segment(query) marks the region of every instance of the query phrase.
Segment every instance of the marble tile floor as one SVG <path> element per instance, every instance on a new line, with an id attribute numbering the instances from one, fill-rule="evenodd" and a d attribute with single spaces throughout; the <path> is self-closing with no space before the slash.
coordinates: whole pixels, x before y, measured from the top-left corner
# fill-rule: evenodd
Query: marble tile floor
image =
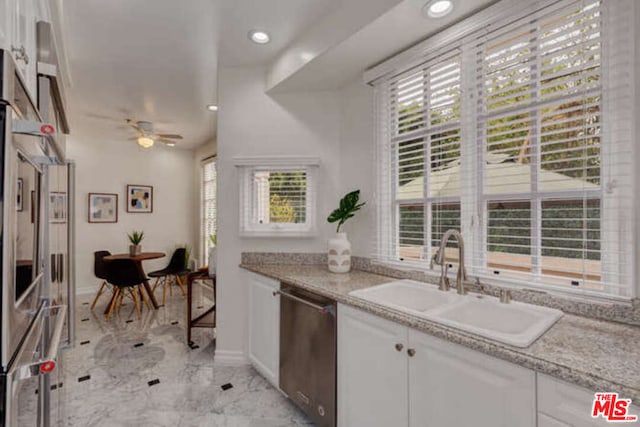
<path id="1" fill-rule="evenodd" d="M 185 300 L 176 291 L 165 306 L 156 311 L 143 310 L 142 320 L 138 320 L 133 304 L 130 300 L 123 306 L 121 312 L 107 322 L 102 314 L 108 299 L 103 297 L 94 311 L 90 310 L 91 295 L 80 297 L 76 308 L 76 348 L 65 351 L 60 381 L 63 385 L 52 392 L 61 403 L 58 408 L 58 426 L 102 426 L 107 427 L 172 426 L 278 427 L 293 426 L 314 426 L 311 421 L 278 391 L 271 386 L 250 366 L 229 366 L 214 361 L 215 342 L 213 329 L 193 329 L 193 340 L 197 348 L 191 349 L 186 345 L 185 315 Z M 206 288 L 198 288 L 194 293 L 194 308 L 204 309 L 211 304 Z"/>

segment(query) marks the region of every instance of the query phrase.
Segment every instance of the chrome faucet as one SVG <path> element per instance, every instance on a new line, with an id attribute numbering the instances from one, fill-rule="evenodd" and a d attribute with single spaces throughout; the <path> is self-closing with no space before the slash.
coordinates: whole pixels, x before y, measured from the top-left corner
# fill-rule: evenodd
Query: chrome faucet
<path id="1" fill-rule="evenodd" d="M 431 257 L 430 268 L 433 269 L 435 264 L 441 265 L 441 274 L 438 288 L 442 291 L 448 291 L 450 288 L 450 282 L 447 276 L 449 265 L 446 261 L 445 250 L 448 241 L 451 237 L 455 237 L 458 243 L 459 259 L 459 266 L 456 278 L 456 287 L 457 293 L 462 295 L 466 294 L 465 283 L 467 276 L 464 261 L 464 242 L 461 234 L 458 230 L 452 229 L 448 229 L 444 234 L 441 240 L 440 246 L 437 252 Z"/>

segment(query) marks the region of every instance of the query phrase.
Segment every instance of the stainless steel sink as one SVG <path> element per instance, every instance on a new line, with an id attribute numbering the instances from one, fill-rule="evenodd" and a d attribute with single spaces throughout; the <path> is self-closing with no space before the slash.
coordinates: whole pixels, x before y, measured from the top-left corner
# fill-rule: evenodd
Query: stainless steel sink
<path id="1" fill-rule="evenodd" d="M 539 306 L 517 302 L 501 303 L 495 297 L 472 295 L 459 295 L 453 291 L 444 292 L 431 285 L 409 280 L 400 280 L 365 289 L 352 291 L 351 295 L 403 312 L 421 317 L 448 326 L 518 347 L 528 347 L 557 321 L 563 315 L 562 311 Z"/>

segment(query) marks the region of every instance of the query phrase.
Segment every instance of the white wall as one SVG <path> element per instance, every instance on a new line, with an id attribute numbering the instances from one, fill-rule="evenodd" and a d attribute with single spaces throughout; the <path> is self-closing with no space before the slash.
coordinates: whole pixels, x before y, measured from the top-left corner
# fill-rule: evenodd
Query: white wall
<path id="1" fill-rule="evenodd" d="M 340 183 L 340 122 L 341 108 L 340 95 L 336 92 L 286 94 L 271 96 L 265 94 L 265 69 L 261 67 L 246 68 L 223 68 L 219 72 L 218 183 L 218 308 L 218 323 L 217 354 L 222 357 L 241 357 L 245 349 L 246 323 L 246 289 L 239 266 L 242 251 L 267 251 L 320 252 L 325 250 L 328 237 L 334 230 L 324 219 L 337 203 L 342 187 Z M 317 209 L 318 215 L 317 236 L 308 238 L 240 238 L 238 221 L 239 201 L 237 173 L 233 159 L 238 156 L 283 155 L 318 156 L 320 160 Z"/>
<path id="2" fill-rule="evenodd" d="M 361 200 L 367 202 L 354 218 L 350 219 L 343 228 L 347 232 L 352 245 L 352 251 L 354 255 L 363 256 L 370 256 L 374 244 L 375 216 L 375 202 L 374 197 L 376 184 L 375 173 L 375 150 L 376 146 L 373 104 L 373 88 L 363 83 L 359 79 L 345 87 L 340 91 L 342 98 L 341 137 L 340 152 L 342 193 L 357 189 L 361 189 Z"/>
<path id="3" fill-rule="evenodd" d="M 67 157 L 76 161 L 76 282 L 78 293 L 95 291 L 99 283 L 93 274 L 93 251 L 105 249 L 115 253 L 127 252 L 129 243 L 127 234 L 133 230 L 143 230 L 146 236 L 142 244 L 144 251 L 161 251 L 167 253 L 167 258 L 144 262 L 146 272 L 165 267 L 176 244 L 187 243 L 193 247 L 194 219 L 191 211 L 195 205 L 193 179 L 194 151 L 155 146 L 150 149 L 142 149 L 134 142 L 117 139 L 111 140 L 102 138 L 82 137 L 79 131 L 67 139 Z M 118 193 L 118 222 L 111 224 L 88 223 L 88 192 Z M 147 214 L 126 212 L 126 184 L 153 185 L 153 213 Z"/>

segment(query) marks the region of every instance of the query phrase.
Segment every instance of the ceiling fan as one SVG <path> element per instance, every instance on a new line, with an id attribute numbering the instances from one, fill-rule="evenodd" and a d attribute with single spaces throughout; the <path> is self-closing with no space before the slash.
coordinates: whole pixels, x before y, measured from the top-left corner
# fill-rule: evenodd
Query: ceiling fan
<path id="1" fill-rule="evenodd" d="M 130 119 L 126 119 L 127 124 L 138 132 L 138 136 L 130 138 L 129 139 L 137 142 L 142 148 L 149 148 L 153 146 L 155 142 L 161 142 L 168 146 L 172 147 L 176 145 L 176 140 L 184 139 L 180 134 L 163 134 L 155 133 L 153 123 L 148 121 L 134 121 Z"/>

